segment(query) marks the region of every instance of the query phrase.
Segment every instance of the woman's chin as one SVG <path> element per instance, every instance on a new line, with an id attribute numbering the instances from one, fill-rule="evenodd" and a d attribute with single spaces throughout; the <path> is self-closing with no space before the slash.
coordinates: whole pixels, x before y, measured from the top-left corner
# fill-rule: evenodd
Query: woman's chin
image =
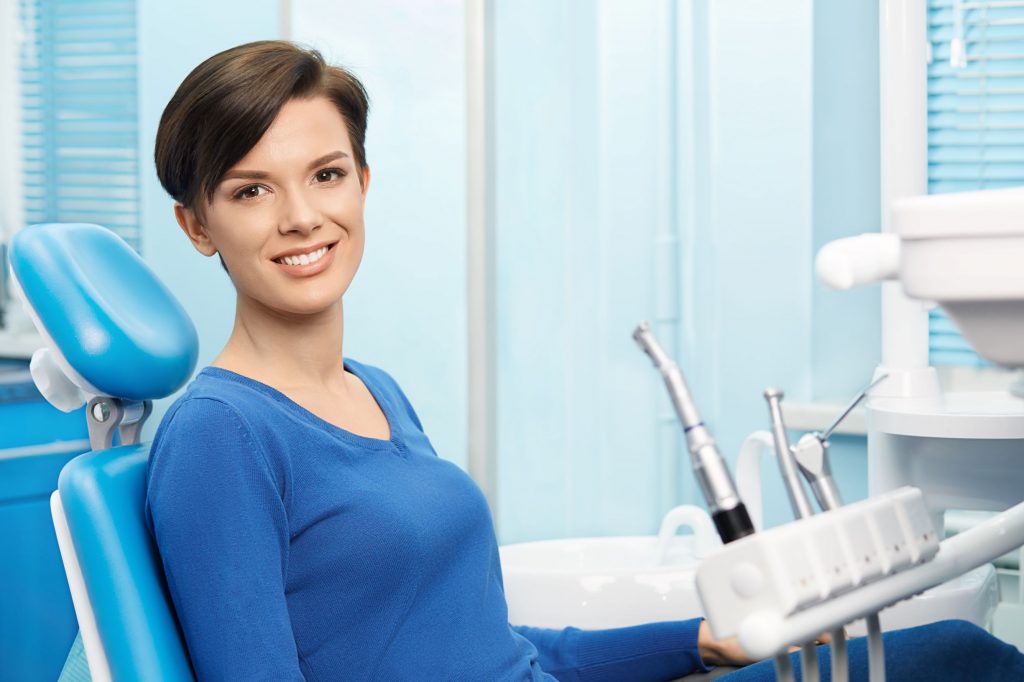
<path id="1" fill-rule="evenodd" d="M 341 298 L 336 296 L 321 298 L 311 298 L 284 300 L 266 300 L 250 299 L 249 304 L 241 308 L 242 316 L 251 319 L 262 317 L 281 320 L 285 319 L 298 323 L 316 320 L 320 318 L 332 316 L 341 312 Z"/>

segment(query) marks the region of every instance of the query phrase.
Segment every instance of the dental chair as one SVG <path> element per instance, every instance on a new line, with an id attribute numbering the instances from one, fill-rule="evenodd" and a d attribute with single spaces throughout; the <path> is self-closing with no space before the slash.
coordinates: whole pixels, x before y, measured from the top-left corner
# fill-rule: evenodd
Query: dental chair
<path id="1" fill-rule="evenodd" d="M 85 224 L 41 224 L 23 229 L 11 241 L 10 262 L 15 288 L 47 346 L 35 352 L 31 364 L 32 377 L 48 401 L 67 412 L 86 404 L 91 450 L 65 465 L 51 499 L 51 510 L 80 631 L 61 679 L 88 679 L 81 660 L 83 650 L 92 680 L 195 680 L 168 594 L 159 556 L 143 517 L 148 446 L 137 441 L 153 400 L 170 395 L 190 379 L 197 360 L 198 340 L 194 327 L 182 307 L 130 247 L 104 227 Z"/>

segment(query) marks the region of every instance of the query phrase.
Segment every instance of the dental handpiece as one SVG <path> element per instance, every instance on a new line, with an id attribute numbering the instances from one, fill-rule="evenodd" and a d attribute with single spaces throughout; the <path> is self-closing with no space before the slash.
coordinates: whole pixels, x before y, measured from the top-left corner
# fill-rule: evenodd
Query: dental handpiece
<path id="1" fill-rule="evenodd" d="M 781 410 L 781 400 L 785 394 L 779 389 L 775 388 L 769 388 L 764 391 L 764 396 L 768 404 L 777 458 L 781 472 L 795 517 L 799 519 L 810 517 L 813 513 L 809 500 L 800 480 L 796 462 L 789 442 Z"/>
<path id="2" fill-rule="evenodd" d="M 834 431 L 841 423 L 867 396 L 871 390 L 889 375 L 881 374 L 859 392 L 823 432 L 814 432 L 803 435 L 792 450 L 795 460 L 802 473 L 809 483 L 822 510 L 831 510 L 842 506 L 840 494 L 833 478 L 828 458 L 829 439 Z"/>
<path id="3" fill-rule="evenodd" d="M 754 533 L 754 528 L 746 508 L 739 496 L 726 463 L 709 431 L 703 422 L 691 397 L 682 374 L 676 363 L 669 358 L 654 337 L 647 322 L 641 322 L 633 333 L 633 338 L 661 373 L 679 419 L 682 424 L 695 475 L 710 511 L 714 523 L 723 542 L 727 543 Z"/>
<path id="4" fill-rule="evenodd" d="M 794 457 L 801 472 L 810 485 L 821 509 L 827 511 L 841 507 L 842 503 L 838 488 L 833 478 L 829 461 L 828 450 L 829 442 L 820 434 L 816 432 L 802 435 L 792 450 Z"/>

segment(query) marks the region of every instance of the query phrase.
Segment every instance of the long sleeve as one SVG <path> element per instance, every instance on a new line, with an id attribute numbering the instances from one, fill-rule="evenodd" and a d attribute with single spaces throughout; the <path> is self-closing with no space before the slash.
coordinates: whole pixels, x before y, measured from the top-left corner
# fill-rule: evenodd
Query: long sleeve
<path id="1" fill-rule="evenodd" d="M 231 407 L 217 400 L 193 399 L 182 402 L 160 429 L 151 454 L 147 486 L 147 513 L 160 553 L 169 588 L 198 680 L 304 680 L 284 593 L 288 558 L 289 536 L 280 472 L 273 471 L 244 421 Z"/>
<path id="2" fill-rule="evenodd" d="M 558 630 L 513 626 L 514 630 L 527 639 L 537 648 L 540 667 L 561 682 L 609 682 L 628 679 L 634 682 L 662 682 L 675 679 L 691 673 L 708 671 L 698 652 L 697 638 L 701 619 L 655 623 L 630 627 L 600 630 L 581 630 L 573 627 Z"/>

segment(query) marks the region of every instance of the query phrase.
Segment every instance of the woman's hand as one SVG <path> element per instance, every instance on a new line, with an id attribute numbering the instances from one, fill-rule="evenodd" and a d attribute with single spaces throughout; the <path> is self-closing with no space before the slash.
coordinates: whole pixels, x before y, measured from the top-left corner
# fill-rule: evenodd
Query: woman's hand
<path id="1" fill-rule="evenodd" d="M 743 651 L 735 637 L 719 640 L 714 639 L 707 621 L 703 620 L 700 625 L 698 635 L 698 648 L 701 658 L 705 664 L 712 666 L 720 666 L 724 665 L 741 667 L 756 662 Z M 826 644 L 831 643 L 832 639 L 830 634 L 825 633 L 816 640 L 816 644 Z M 798 651 L 800 647 L 791 647 L 790 652 Z"/>
<path id="2" fill-rule="evenodd" d="M 738 644 L 738 640 L 734 637 L 721 640 L 714 639 L 707 621 L 703 620 L 699 626 L 698 639 L 698 649 L 700 657 L 706 665 L 713 666 L 727 665 L 732 666 L 746 666 L 756 661 L 746 655 Z"/>

